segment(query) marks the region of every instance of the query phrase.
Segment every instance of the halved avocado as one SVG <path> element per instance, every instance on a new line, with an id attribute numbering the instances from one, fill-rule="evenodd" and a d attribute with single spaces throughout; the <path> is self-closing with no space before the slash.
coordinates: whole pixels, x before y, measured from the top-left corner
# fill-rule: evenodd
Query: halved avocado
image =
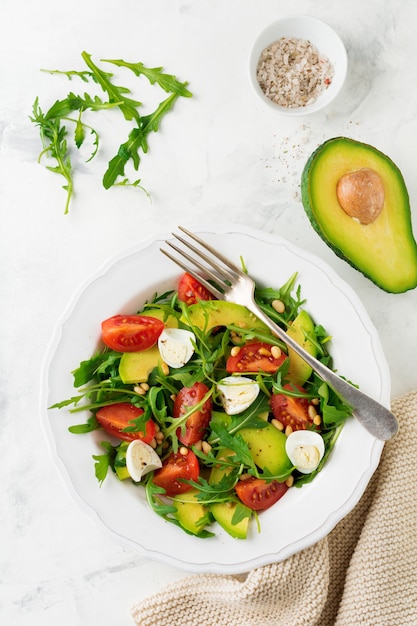
<path id="1" fill-rule="evenodd" d="M 337 137 L 328 140 L 318 147 L 308 160 L 302 173 L 301 188 L 303 206 L 314 229 L 336 254 L 387 292 L 400 293 L 415 288 L 417 284 L 417 245 L 413 235 L 408 191 L 400 171 L 390 158 L 372 146 L 344 137 Z"/>

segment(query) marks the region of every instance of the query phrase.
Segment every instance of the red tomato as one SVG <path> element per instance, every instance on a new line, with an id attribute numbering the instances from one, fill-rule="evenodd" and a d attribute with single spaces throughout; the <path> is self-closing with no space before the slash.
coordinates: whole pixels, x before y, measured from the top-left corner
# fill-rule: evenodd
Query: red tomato
<path id="1" fill-rule="evenodd" d="M 191 446 L 203 438 L 205 434 L 211 418 L 212 404 L 212 399 L 208 398 L 200 410 L 196 411 L 190 415 L 186 422 L 186 430 L 182 432 L 181 428 L 177 428 L 177 436 L 182 443 L 187 446 Z M 183 387 L 177 395 L 174 403 L 173 414 L 175 418 L 181 417 L 189 408 L 199 403 L 208 392 L 210 390 L 204 383 L 198 382 L 191 387 Z"/>
<path id="2" fill-rule="evenodd" d="M 274 480 L 269 482 L 253 476 L 247 479 L 239 481 L 235 488 L 238 497 L 246 506 L 253 510 L 264 510 L 270 507 L 278 501 L 288 490 L 288 486 L 284 483 L 280 483 Z"/>
<path id="3" fill-rule="evenodd" d="M 150 316 L 140 315 L 116 315 L 102 322 L 102 339 L 106 346 L 116 351 L 125 352 L 143 351 L 153 346 L 157 341 L 164 328 L 164 324 L 162 320 Z"/>
<path id="4" fill-rule="evenodd" d="M 155 424 L 150 418 L 146 423 L 145 432 L 141 431 L 122 431 L 128 426 L 132 426 L 131 421 L 137 418 L 144 413 L 143 409 L 137 407 L 129 403 L 118 403 L 100 408 L 96 414 L 97 420 L 100 424 L 110 435 L 126 441 L 130 441 L 139 439 L 149 444 L 155 436 Z"/>
<path id="5" fill-rule="evenodd" d="M 195 304 L 199 300 L 213 300 L 213 295 L 200 283 L 194 277 L 187 273 L 185 273 L 181 278 L 178 285 L 178 299 L 189 305 Z"/>
<path id="6" fill-rule="evenodd" d="M 250 372 L 256 372 L 261 371 L 272 374 L 277 371 L 287 357 L 282 351 L 280 358 L 273 357 L 271 351 L 272 345 L 261 342 L 253 342 L 242 346 L 237 354 L 228 358 L 226 365 L 226 369 L 228 373 Z"/>
<path id="7" fill-rule="evenodd" d="M 299 430 L 308 428 L 313 424 L 313 420 L 309 415 L 308 411 L 310 403 L 307 398 L 298 398 L 281 394 L 272 394 L 270 401 L 271 407 L 274 417 L 284 425 L 285 427 L 289 425 L 294 430 Z M 288 384 L 284 385 L 284 389 L 292 389 L 292 385 Z M 300 392 L 305 392 L 305 390 L 301 387 L 297 386 Z"/>
<path id="8" fill-rule="evenodd" d="M 196 455 L 189 449 L 185 456 L 179 452 L 175 453 L 171 453 L 169 457 L 164 461 L 162 467 L 154 472 L 153 482 L 157 485 L 165 489 L 166 495 L 173 496 L 184 493 L 192 488 L 189 484 L 182 482 L 182 480 L 190 480 L 197 481 L 199 476 L 199 464 Z"/>

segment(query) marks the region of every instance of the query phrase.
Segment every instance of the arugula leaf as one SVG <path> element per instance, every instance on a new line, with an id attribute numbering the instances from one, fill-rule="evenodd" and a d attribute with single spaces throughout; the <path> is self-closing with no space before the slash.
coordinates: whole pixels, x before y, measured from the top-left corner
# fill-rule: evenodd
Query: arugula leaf
<path id="1" fill-rule="evenodd" d="M 121 88 L 116 86 L 112 83 L 108 74 L 100 69 L 91 59 L 91 55 L 84 51 L 81 55 L 83 59 L 94 75 L 97 82 L 108 96 L 110 103 L 117 104 L 127 121 L 136 120 L 139 124 L 140 116 L 137 110 L 142 104 L 141 102 L 128 98 L 124 94 L 131 92 L 126 88 Z"/>
<path id="2" fill-rule="evenodd" d="M 46 166 L 51 171 L 59 174 L 65 178 L 64 189 L 67 193 L 64 213 L 68 213 L 73 193 L 73 168 L 67 141 L 67 130 L 63 120 L 74 126 L 74 145 L 79 150 L 84 143 L 87 129 L 93 136 L 93 149 L 87 162 L 91 161 L 99 150 L 99 135 L 95 129 L 84 123 L 83 116 L 86 111 L 95 112 L 116 107 L 122 114 L 125 120 L 134 123 L 135 127 L 130 130 L 127 141 L 121 144 L 116 155 L 110 160 L 102 180 L 104 188 L 108 189 L 115 185 L 136 187 L 141 189 L 149 196 L 139 178 L 131 182 L 125 175 L 125 166 L 130 160 L 135 170 L 139 168 L 141 158 L 140 153 L 146 154 L 148 150 L 148 135 L 152 132 L 158 132 L 162 117 L 171 110 L 178 97 L 192 97 L 191 92 L 187 88 L 187 83 L 181 83 L 173 75 L 164 73 L 161 68 L 147 68 L 141 63 L 131 63 L 121 60 L 103 60 L 109 63 L 130 69 L 137 76 L 144 75 L 152 85 L 156 84 L 170 94 L 151 114 L 141 116 L 139 110 L 143 103 L 130 97 L 131 91 L 128 87 L 115 85 L 113 81 L 113 74 L 103 70 L 92 60 L 91 55 L 84 51 L 80 54 L 90 71 L 78 71 L 42 70 L 54 74 L 63 74 L 70 80 L 76 76 L 86 83 L 92 81 L 101 87 L 109 100 L 104 100 L 97 95 L 93 96 L 85 92 L 83 96 L 70 92 L 65 98 L 57 100 L 44 115 L 39 105 L 39 98 L 35 99 L 30 120 L 39 127 L 43 149 L 38 158 L 39 163 L 45 153 L 56 162 L 56 166 Z M 69 116 L 78 111 L 78 115 L 75 119 Z"/>
<path id="3" fill-rule="evenodd" d="M 169 93 L 175 93 L 178 95 L 185 97 L 192 97 L 191 92 L 186 88 L 188 83 L 180 83 L 174 75 L 163 73 L 163 67 L 152 68 L 148 68 L 143 65 L 143 63 L 128 63 L 122 60 L 115 60 L 103 59 L 103 61 L 114 64 L 120 67 L 124 67 L 128 68 L 135 73 L 136 76 L 144 75 L 149 81 L 152 84 L 158 83 L 160 87 Z"/>
<path id="4" fill-rule="evenodd" d="M 212 430 L 217 437 L 220 447 L 230 449 L 235 453 L 236 461 L 251 469 L 254 475 L 258 476 L 258 471 L 252 458 L 248 444 L 243 439 L 238 433 L 233 435 L 222 425 L 217 423 L 212 423 Z"/>
<path id="5" fill-rule="evenodd" d="M 97 353 L 87 360 L 82 361 L 78 367 L 72 372 L 74 379 L 74 386 L 78 388 L 85 385 L 96 377 L 97 375 L 105 373 L 111 377 L 118 377 L 118 367 L 121 357 L 120 353 L 106 350 L 106 351 Z"/>
<path id="6" fill-rule="evenodd" d="M 251 518 L 254 513 L 251 509 L 239 502 L 238 502 L 235 509 L 231 522 L 232 525 L 237 525 L 242 521 L 247 518 L 251 519 Z"/>
<path id="7" fill-rule="evenodd" d="M 69 432 L 76 434 L 83 434 L 87 433 L 92 432 L 100 427 L 95 415 L 91 415 L 87 420 L 86 424 L 75 425 L 68 428 Z"/>
<path id="8" fill-rule="evenodd" d="M 95 475 L 99 482 L 101 486 L 105 479 L 107 475 L 108 470 L 112 463 L 114 459 L 116 454 L 116 450 L 109 442 L 103 441 L 100 445 L 106 452 L 102 455 L 93 455 L 93 459 L 95 460 Z"/>
<path id="9" fill-rule="evenodd" d="M 163 101 L 152 114 L 137 119 L 138 127 L 133 128 L 128 137 L 128 140 L 119 147 L 117 155 L 110 160 L 108 167 L 103 177 L 103 186 L 107 189 L 114 185 L 117 178 L 125 175 L 125 166 L 128 161 L 132 160 L 134 168 L 137 172 L 140 162 L 139 150 L 148 153 L 147 135 L 151 132 L 157 132 L 162 118 L 173 106 L 178 97 L 178 94 L 173 94 Z"/>

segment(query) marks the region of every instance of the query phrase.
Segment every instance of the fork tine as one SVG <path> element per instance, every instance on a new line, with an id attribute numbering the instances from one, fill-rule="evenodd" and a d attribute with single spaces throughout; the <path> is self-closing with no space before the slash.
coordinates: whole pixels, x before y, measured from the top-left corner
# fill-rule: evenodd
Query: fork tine
<path id="1" fill-rule="evenodd" d="M 168 241 L 167 244 L 172 248 L 179 254 L 185 258 L 194 265 L 201 271 L 209 278 L 216 282 L 221 289 L 225 283 L 224 279 L 214 272 L 213 272 L 211 268 L 204 265 L 199 261 L 199 257 L 200 258 L 207 260 L 204 254 L 200 252 L 195 248 L 191 245 L 186 242 L 182 238 L 178 237 L 174 234 L 175 237 L 190 249 L 198 256 L 196 258 L 188 254 L 187 251 L 181 249 L 171 242 Z"/>
<path id="2" fill-rule="evenodd" d="M 196 255 L 198 259 L 202 259 L 207 263 L 209 267 L 202 265 L 193 257 L 189 256 L 180 249 L 176 248 L 177 251 L 187 256 L 188 260 L 195 263 L 199 268 L 200 270 L 204 271 L 214 280 L 218 282 L 222 288 L 226 280 L 231 281 L 236 278 L 236 274 L 232 273 L 229 269 L 221 267 L 219 264 L 203 252 L 177 234 L 173 233 L 173 236 Z M 173 244 L 168 244 L 174 247 Z"/>
<path id="3" fill-rule="evenodd" d="M 226 257 L 216 250 L 206 242 L 193 233 L 181 226 L 178 226 L 178 228 L 202 247 L 206 249 L 215 259 L 219 260 L 231 270 L 235 273 L 240 276 L 246 276 L 239 267 L 234 264 Z M 187 244 L 182 238 L 181 241 L 190 247 L 191 247 L 191 244 Z M 213 261 L 210 261 L 207 256 L 205 258 L 207 261 L 213 264 Z M 195 252 L 201 255 L 201 252 L 199 252 L 194 248 Z M 178 236 L 174 235 L 179 239 L 181 239 Z"/>
<path id="4" fill-rule="evenodd" d="M 172 255 L 167 251 L 161 248 L 160 251 L 171 260 L 185 271 L 191 275 L 212 293 L 216 298 L 220 300 L 224 299 L 224 294 L 205 279 L 201 276 L 193 269 L 188 266 L 179 259 L 178 259 Z M 171 247 L 176 247 L 171 245 L 170 243 Z M 181 254 L 185 254 L 182 251 Z"/>

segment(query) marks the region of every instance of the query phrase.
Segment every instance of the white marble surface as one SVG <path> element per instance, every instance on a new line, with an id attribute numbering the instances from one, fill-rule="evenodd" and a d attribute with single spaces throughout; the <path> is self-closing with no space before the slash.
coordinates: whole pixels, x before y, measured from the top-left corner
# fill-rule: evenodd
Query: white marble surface
<path id="1" fill-rule="evenodd" d="M 352 0 L 337 5 L 332 1 L 295 0 L 287 4 L 269 0 L 133 0 L 60 3 L 50 1 L 2 0 L 0 50 L 0 196 L 2 244 L 0 248 L 2 342 L 0 380 L 1 493 L 0 502 L 0 623 L 15 626 L 129 625 L 131 604 L 188 573 L 154 562 L 120 545 L 96 529 L 63 488 L 42 433 L 39 397 L 41 363 L 55 324 L 77 287 L 113 254 L 158 231 L 166 231 L 179 223 L 229 221 L 279 234 L 325 259 L 359 294 L 379 332 L 391 372 L 393 397 L 416 388 L 415 356 L 417 344 L 416 291 L 394 296 L 382 291 L 338 258 L 322 243 L 309 224 L 299 199 L 300 173 L 309 154 L 322 140 L 342 134 L 372 144 L 390 155 L 404 173 L 413 209 L 413 221 L 417 225 L 417 179 L 415 175 L 417 123 L 417 90 L 414 58 L 417 5 L 413 0 Z M 76 192 L 69 215 L 63 215 L 64 194 L 60 179 L 35 162 L 40 148 L 38 133 L 28 119 L 37 94 L 45 108 L 74 85 L 40 72 L 40 68 L 80 68 L 83 49 L 97 58 L 122 58 L 163 67 L 189 83 L 195 98 L 178 102 L 173 113 L 163 121 L 162 132 L 150 138 L 150 152 L 143 161 L 141 176 L 152 196 L 152 204 L 139 190 L 115 189 L 106 192 L 97 181 L 107 156 L 106 149 L 91 170 L 84 168 L 76 176 Z M 335 104 L 325 111 L 308 118 L 285 121 L 260 102 L 253 93 L 246 72 L 251 43 L 262 28 L 278 17 L 292 13 L 313 14 L 334 26 L 346 43 L 350 64 L 347 86 Z M 104 132 L 112 134 L 111 118 Z"/>

